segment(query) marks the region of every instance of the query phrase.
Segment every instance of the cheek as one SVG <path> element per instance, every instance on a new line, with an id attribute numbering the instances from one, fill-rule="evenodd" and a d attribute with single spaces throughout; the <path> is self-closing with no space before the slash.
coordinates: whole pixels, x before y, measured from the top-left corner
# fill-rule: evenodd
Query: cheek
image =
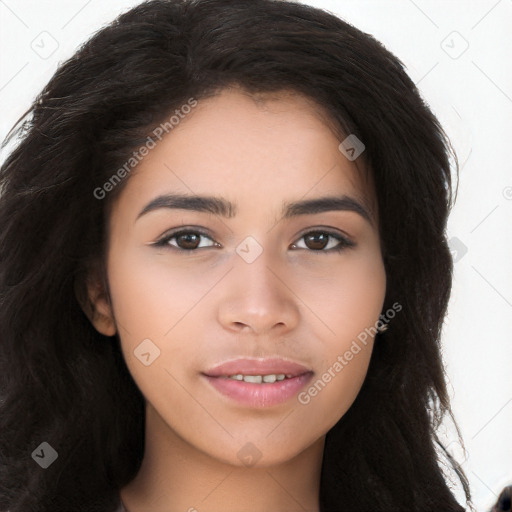
<path id="1" fill-rule="evenodd" d="M 332 350 L 343 350 L 346 342 L 354 338 L 367 327 L 374 324 L 381 313 L 386 289 L 386 278 L 384 265 L 379 252 L 374 251 L 347 254 L 337 263 L 323 267 L 321 272 L 311 268 L 304 273 L 304 279 L 297 279 L 294 288 L 310 309 L 323 326 L 325 345 L 324 349 L 325 354 L 332 354 Z"/>
<path id="2" fill-rule="evenodd" d="M 109 272 L 109 280 L 115 317 L 121 328 L 124 326 L 133 340 L 146 337 L 163 338 L 172 331 L 187 314 L 193 310 L 218 279 L 219 272 L 199 264 L 182 265 L 178 267 L 169 264 L 164 253 L 157 255 L 141 251 L 133 256 L 126 254 L 119 258 L 112 256 Z"/>
<path id="3" fill-rule="evenodd" d="M 356 339 L 349 342 L 338 343 L 337 349 L 332 351 L 327 358 L 327 360 L 305 390 L 298 395 L 298 401 L 308 412 L 308 416 L 321 422 L 325 431 L 331 428 L 345 413 L 350 407 L 357 396 L 364 381 L 367 371 L 373 346 L 373 338 L 369 336 L 363 343 Z"/>
<path id="4" fill-rule="evenodd" d="M 205 315 L 212 313 L 204 309 L 208 293 L 226 270 L 212 268 L 207 265 L 192 262 L 178 266 L 169 264 L 164 252 L 157 256 L 150 252 L 140 251 L 134 254 L 118 250 L 111 254 L 109 261 L 109 283 L 113 304 L 113 311 L 121 342 L 121 346 L 127 366 L 142 393 L 150 400 L 157 398 L 162 391 L 166 397 L 181 397 L 181 391 L 174 377 L 181 383 L 186 377 L 185 372 L 196 373 L 194 361 L 198 358 L 198 343 L 204 336 Z M 182 397 L 184 402 L 190 398 L 186 394 Z"/>
<path id="5" fill-rule="evenodd" d="M 373 347 L 376 324 L 382 311 L 386 288 L 386 277 L 383 263 L 377 252 L 364 256 L 358 255 L 351 264 L 334 266 L 331 270 L 329 277 L 318 279 L 314 294 L 309 294 L 323 325 L 328 329 L 322 339 L 320 370 L 311 383 L 299 397 L 299 402 L 310 411 L 311 417 L 324 418 L 326 428 L 332 426 L 349 408 L 358 394 L 366 375 Z"/>

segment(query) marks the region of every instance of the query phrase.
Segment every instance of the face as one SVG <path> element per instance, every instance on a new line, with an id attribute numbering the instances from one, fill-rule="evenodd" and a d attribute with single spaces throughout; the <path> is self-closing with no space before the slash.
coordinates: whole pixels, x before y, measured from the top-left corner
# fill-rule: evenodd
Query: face
<path id="1" fill-rule="evenodd" d="M 119 333 L 125 362 L 147 402 L 147 429 L 160 429 L 213 458 L 235 465 L 243 465 L 246 454 L 261 466 L 290 460 L 321 439 L 353 403 L 365 378 L 373 344 L 371 335 L 356 351 L 353 341 L 379 318 L 384 300 L 386 281 L 379 241 L 375 193 L 362 168 L 361 159 L 350 161 L 338 150 L 340 141 L 314 104 L 302 97 L 285 93 L 258 101 L 233 88 L 201 102 L 138 164 L 111 209 L 107 263 L 110 303 L 96 299 L 96 307 L 104 313 L 102 322 L 96 321 L 97 328 L 106 334 Z M 214 201 L 191 200 L 192 196 L 208 197 Z"/>

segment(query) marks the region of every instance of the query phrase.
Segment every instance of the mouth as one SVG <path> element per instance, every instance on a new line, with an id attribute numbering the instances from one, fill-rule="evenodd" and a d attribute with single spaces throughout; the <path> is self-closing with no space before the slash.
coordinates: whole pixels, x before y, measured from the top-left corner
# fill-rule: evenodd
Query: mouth
<path id="1" fill-rule="evenodd" d="M 277 374 L 251 375 L 235 374 L 237 375 L 226 376 L 222 376 L 218 378 L 226 378 L 234 380 L 247 382 L 252 383 L 260 384 L 265 383 L 273 383 L 277 381 L 281 381 L 287 379 L 293 378 L 293 375 Z"/>
<path id="2" fill-rule="evenodd" d="M 217 392 L 240 405 L 256 408 L 262 408 L 274 406 L 288 401 L 300 391 L 311 379 L 314 372 L 309 368 L 296 362 L 277 358 L 271 359 L 238 359 L 221 364 L 201 374 Z"/>

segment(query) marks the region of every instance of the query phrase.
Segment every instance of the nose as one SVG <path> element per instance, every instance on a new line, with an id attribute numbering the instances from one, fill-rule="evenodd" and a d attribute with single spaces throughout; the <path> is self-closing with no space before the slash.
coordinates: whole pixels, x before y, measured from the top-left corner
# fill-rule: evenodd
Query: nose
<path id="1" fill-rule="evenodd" d="M 270 251 L 263 250 L 256 260 L 249 263 L 239 256 L 235 256 L 234 267 L 223 284 L 218 312 L 218 320 L 225 329 L 239 333 L 251 333 L 260 335 L 275 334 L 282 335 L 296 327 L 300 319 L 299 298 L 293 293 L 293 286 L 289 276 L 271 256 Z"/>

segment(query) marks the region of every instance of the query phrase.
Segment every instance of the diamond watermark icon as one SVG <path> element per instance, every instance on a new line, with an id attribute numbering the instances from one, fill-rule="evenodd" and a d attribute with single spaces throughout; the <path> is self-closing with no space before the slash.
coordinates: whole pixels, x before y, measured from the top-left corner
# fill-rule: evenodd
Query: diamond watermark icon
<path id="1" fill-rule="evenodd" d="M 349 161 L 353 161 L 357 159 L 365 150 L 365 146 L 361 140 L 354 134 L 350 134 L 347 138 L 342 141 L 338 147 L 339 151 L 344 154 Z"/>
<path id="2" fill-rule="evenodd" d="M 34 52 L 41 58 L 45 60 L 52 56 L 59 47 L 58 41 L 47 31 L 42 31 L 31 43 L 31 47 Z"/>
<path id="3" fill-rule="evenodd" d="M 31 454 L 32 458 L 44 469 L 47 469 L 58 457 L 58 453 L 50 444 L 46 442 L 42 442 Z"/>
<path id="4" fill-rule="evenodd" d="M 151 365 L 160 355 L 160 349 L 149 339 L 145 339 L 136 347 L 134 351 L 134 355 L 146 366 Z"/>
<path id="5" fill-rule="evenodd" d="M 464 257 L 468 251 L 467 247 L 460 239 L 456 237 L 451 237 L 448 243 L 453 260 L 454 263 L 456 263 Z"/>
<path id="6" fill-rule="evenodd" d="M 461 465 L 467 461 L 468 455 L 467 453 L 458 441 L 451 441 L 446 447 L 447 452 Z"/>
<path id="7" fill-rule="evenodd" d="M 248 236 L 237 246 L 236 250 L 237 254 L 249 264 L 253 262 L 260 256 L 263 251 L 262 247 L 252 236 Z"/>
<path id="8" fill-rule="evenodd" d="M 239 450 L 237 454 L 238 458 L 242 461 L 245 466 L 250 467 L 257 463 L 261 459 L 262 455 L 261 451 L 252 443 L 248 442 Z"/>
<path id="9" fill-rule="evenodd" d="M 457 31 L 452 31 L 441 43 L 441 47 L 445 53 L 453 59 L 457 59 L 468 49 L 469 45 L 468 41 Z"/>

